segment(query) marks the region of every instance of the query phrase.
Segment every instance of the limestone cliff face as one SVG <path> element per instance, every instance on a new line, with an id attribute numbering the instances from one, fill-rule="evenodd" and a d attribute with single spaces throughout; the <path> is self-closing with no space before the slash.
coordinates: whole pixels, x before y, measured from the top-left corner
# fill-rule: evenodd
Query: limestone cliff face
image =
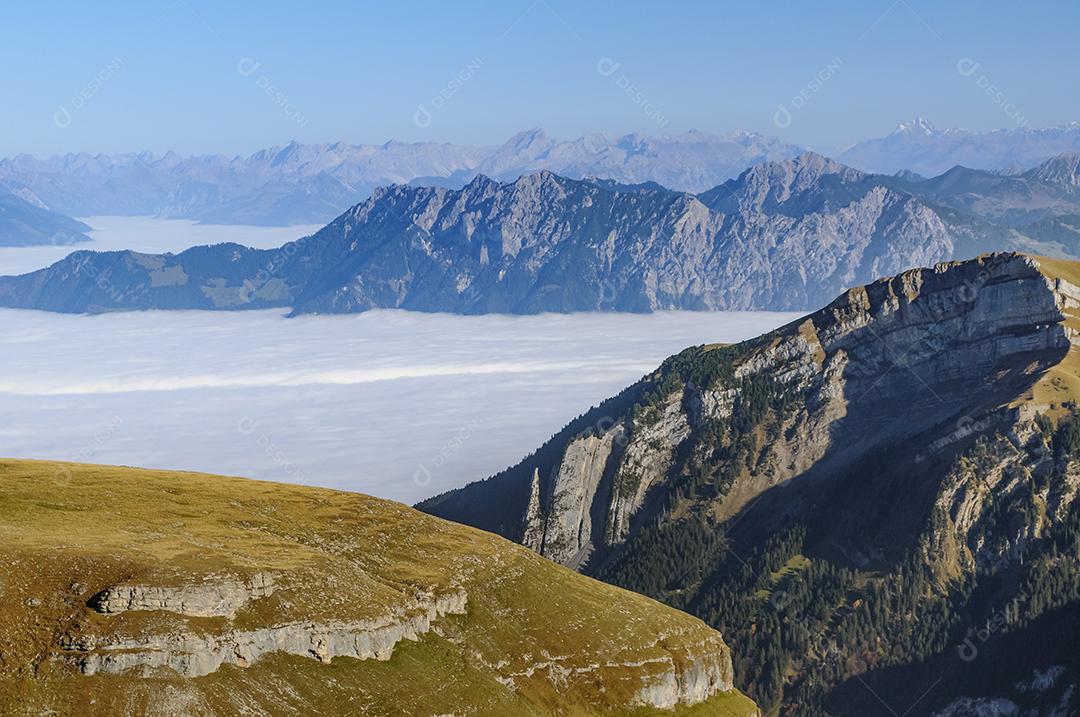
<path id="1" fill-rule="evenodd" d="M 462 589 L 440 596 L 426 595 L 396 607 L 390 614 L 371 619 L 349 623 L 331 620 L 296 622 L 255 629 L 233 629 L 218 633 L 179 630 L 164 634 L 149 632 L 126 634 L 89 632 L 60 641 L 57 661 L 74 665 L 86 676 L 102 673 L 152 675 L 155 669 L 166 668 L 184 677 L 199 677 L 214 673 L 225 665 L 247 667 L 264 656 L 277 653 L 306 657 L 329 663 L 336 657 L 386 661 L 392 657 L 395 647 L 403 640 L 417 641 L 432 629 L 437 619 L 450 614 L 466 613 L 467 595 Z M 182 592 L 189 597 L 195 590 L 188 588 L 147 588 L 136 591 L 136 599 L 122 609 L 140 612 L 164 611 L 192 617 L 205 617 L 209 614 L 197 606 L 160 599 L 163 594 Z M 252 590 L 244 601 L 266 596 Z M 111 611 L 99 603 L 98 609 L 106 613 Z M 209 615 L 220 616 L 225 613 L 216 612 Z"/>
<path id="2" fill-rule="evenodd" d="M 611 489 L 611 497 L 605 516 L 604 547 L 617 544 L 627 537 L 633 516 L 644 506 L 647 495 L 670 470 L 675 460 L 675 451 L 689 433 L 690 425 L 682 409 L 678 396 L 673 395 L 664 401 L 655 416 L 642 416 L 630 421 L 629 437 L 622 436 L 626 448 L 615 471 Z"/>
<path id="3" fill-rule="evenodd" d="M 1073 642 L 1080 591 L 1080 353 L 1080 264 L 1014 254 L 993 254 L 975 260 L 913 270 L 848 291 L 821 310 L 757 339 L 733 346 L 700 345 L 673 357 L 634 386 L 577 419 L 522 463 L 490 479 L 426 503 L 423 508 L 453 519 L 466 504 L 475 517 L 485 505 L 528 513 L 530 526 L 553 526 L 573 544 L 529 543 L 549 558 L 688 610 L 723 630 L 736 646 L 736 666 L 766 713 L 799 714 L 806 710 L 857 717 L 880 710 L 877 694 L 897 704 L 941 682 L 917 709 L 929 715 L 962 695 L 987 695 L 987 685 L 1010 684 L 1050 664 L 1060 664 L 1074 682 L 1080 675 Z M 798 197 L 799 179 L 791 176 L 780 199 Z"/>
<path id="4" fill-rule="evenodd" d="M 718 434 L 746 411 L 753 386 L 767 386 L 792 398 L 769 431 L 750 430 L 747 440 L 755 441 L 752 463 L 727 474 L 710 499 L 712 514 L 721 520 L 732 517 L 769 488 L 843 469 L 872 448 L 929 431 L 938 431 L 926 444 L 921 461 L 946 450 L 957 440 L 955 425 L 1030 423 L 1034 410 L 1002 412 L 1000 406 L 1023 393 L 1044 373 L 1063 360 L 1078 338 L 1069 313 L 1080 306 L 1080 288 L 1064 278 L 1050 275 L 1035 257 L 1001 253 L 970 262 L 941 264 L 931 269 L 917 269 L 846 292 L 827 307 L 772 334 L 733 348 L 703 347 L 674 358 L 640 384 L 631 403 L 611 401 L 578 420 L 575 434 L 560 438 L 496 480 L 516 481 L 523 472 L 531 477 L 528 510 L 519 503 L 530 547 L 563 564 L 581 569 L 627 539 L 640 517 L 650 515 L 673 485 L 699 471 L 715 470 Z M 452 498 L 443 497 L 426 505 L 433 512 L 453 518 L 453 501 L 483 497 L 480 484 Z M 699 367 L 715 364 L 719 369 L 704 378 Z"/>
<path id="5" fill-rule="evenodd" d="M 212 580 L 198 584 L 171 586 L 123 585 L 110 586 L 91 599 L 94 609 L 103 614 L 113 614 L 131 611 L 145 611 L 160 610 L 198 617 L 236 617 L 237 612 L 250 601 L 272 595 L 276 587 L 273 575 L 256 573 L 243 580 L 231 579 Z"/>
<path id="6" fill-rule="evenodd" d="M 538 471 L 534 470 L 533 475 L 529 483 L 529 498 L 526 508 L 521 540 L 521 544 L 539 553 L 543 551 L 545 528 L 544 517 L 540 503 L 540 479 Z"/>
<path id="7" fill-rule="evenodd" d="M 580 437 L 568 445 L 552 482 L 547 517 L 545 521 L 541 551 L 558 562 L 573 567 L 583 564 L 588 557 L 592 544 L 592 510 L 609 461 L 622 434 L 621 428 L 614 428 L 598 436 L 590 435 Z"/>

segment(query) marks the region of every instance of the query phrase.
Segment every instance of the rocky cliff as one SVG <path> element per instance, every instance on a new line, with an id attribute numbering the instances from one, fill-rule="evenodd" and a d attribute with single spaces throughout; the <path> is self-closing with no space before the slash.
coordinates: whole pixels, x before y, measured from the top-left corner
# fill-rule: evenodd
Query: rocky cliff
<path id="1" fill-rule="evenodd" d="M 500 532 L 566 565 L 668 601 L 729 629 L 747 660 L 736 667 L 765 705 L 810 699 L 800 691 L 815 683 L 813 703 L 843 714 L 866 714 L 857 679 L 884 693 L 901 690 L 908 665 L 935 659 L 964 641 L 963 629 L 1000 610 L 1013 631 L 1080 595 L 1080 582 L 1072 583 L 1078 548 L 1071 543 L 1078 510 L 1080 434 L 1078 352 L 1080 265 L 1012 253 L 910 271 L 846 292 L 825 308 L 761 338 L 735 346 L 704 345 L 687 350 L 618 396 L 585 414 L 520 464 L 495 477 L 421 504 L 423 510 Z M 971 689 L 986 672 L 945 668 L 955 690 Z M 907 623 L 913 611 L 927 610 L 923 633 Z M 757 627 L 749 632 L 729 622 L 732 609 Z M 1044 669 L 1026 654 L 1015 669 Z M 1047 580 L 1063 580 L 1046 598 Z"/>
<path id="2" fill-rule="evenodd" d="M 336 714 L 403 715 L 465 715 L 646 714 L 753 715 L 756 707 L 733 688 L 731 654 L 720 635 L 696 619 L 643 597 L 584 578 L 496 537 L 423 515 L 403 506 L 358 495 L 218 477 L 11 460 L 0 464 L 0 710 L 4 714 L 107 715 Z"/>
<path id="3" fill-rule="evenodd" d="M 1051 279 L 1041 272 L 1038 260 L 1019 255 L 993 255 L 980 260 L 916 270 L 850 291 L 824 309 L 759 340 L 735 347 L 703 346 L 676 357 L 628 391 L 641 398 L 627 405 L 603 405 L 575 423 L 588 426 L 571 436 L 560 438 L 494 481 L 530 481 L 531 507 L 519 502 L 518 520 L 508 523 L 507 537 L 522 539 L 518 526 L 533 525 L 528 545 L 564 564 L 579 566 L 588 553 L 622 543 L 634 516 L 646 505 L 646 496 L 686 467 L 687 456 L 678 455 L 699 432 L 720 423 L 730 423 L 743 401 L 740 390 L 760 379 L 787 396 L 796 397 L 776 435 L 770 435 L 752 475 L 744 475 L 723 498 L 723 512 L 731 514 L 766 489 L 809 471 L 824 459 L 849 462 L 875 444 L 918 433 L 955 415 L 970 415 L 967 405 L 986 389 L 1019 390 L 1036 374 L 1065 359 L 1076 335 L 1065 312 L 1080 306 L 1080 288 L 1063 279 Z M 680 368 L 684 365 L 716 366 L 708 384 L 688 378 Z M 423 505 L 436 511 L 465 493 L 448 495 Z M 898 420 L 898 401 L 905 409 L 904 420 Z"/>

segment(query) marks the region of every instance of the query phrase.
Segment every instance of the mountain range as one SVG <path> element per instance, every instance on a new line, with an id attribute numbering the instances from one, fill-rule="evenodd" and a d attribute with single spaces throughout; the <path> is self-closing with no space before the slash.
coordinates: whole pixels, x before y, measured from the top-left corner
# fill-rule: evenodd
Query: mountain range
<path id="1" fill-rule="evenodd" d="M 925 118 L 917 117 L 913 120 L 900 123 L 893 132 L 884 137 L 862 141 L 846 149 L 837 156 L 840 161 L 868 172 L 889 174 L 908 171 L 927 176 L 939 175 L 957 166 L 1011 173 L 1025 170 L 1061 153 L 1080 151 L 1080 122 L 1073 122 L 1057 127 L 1035 129 L 1022 126 L 985 132 L 956 128 L 940 129 Z"/>
<path id="2" fill-rule="evenodd" d="M 594 132 L 569 141 L 553 138 L 539 128 L 517 133 L 499 146 L 477 147 L 432 142 L 356 145 L 345 142 L 302 144 L 294 141 L 245 156 L 156 154 L 148 152 L 113 155 L 69 154 L 40 159 L 25 155 L 0 160 L 0 190 L 12 191 L 32 203 L 69 216 L 139 215 L 189 219 L 214 224 L 288 225 L 327 222 L 383 185 L 408 183 L 459 189 L 479 174 L 509 182 L 523 174 L 546 170 L 572 179 L 603 178 L 626 184 L 653 183 L 689 193 L 700 193 L 734 178 L 755 164 L 793 159 L 804 149 L 761 134 L 742 131 L 720 134 L 698 131 L 652 137 L 634 133 L 616 137 Z M 937 130 L 929 121 L 919 118 L 899 125 L 892 135 L 855 144 L 838 156 L 841 162 L 863 171 L 888 174 L 907 171 L 926 176 L 938 175 L 957 166 L 1016 174 L 1063 152 L 1080 150 L 1080 124 L 1044 129 L 1021 128 L 982 132 L 959 129 Z"/>
<path id="3" fill-rule="evenodd" d="M 504 183 L 479 175 L 461 189 L 399 185 L 382 188 L 313 235 L 269 251 L 232 244 L 197 247 L 178 254 L 149 255 L 132 252 L 76 252 L 48 268 L 22 276 L 0 278 L 0 306 L 74 312 L 150 309 L 230 309 L 292 307 L 293 313 L 342 313 L 387 308 L 466 313 L 523 313 L 610 310 L 638 312 L 673 309 L 708 310 L 800 310 L 823 304 L 844 289 L 918 265 L 998 250 L 1018 249 L 1062 256 L 1080 256 L 1073 217 L 1080 213 L 1077 155 L 1061 155 L 1024 174 L 1007 178 L 970 169 L 929 180 L 866 174 L 811 152 L 792 159 L 755 165 L 736 178 L 695 196 L 650 183 L 629 185 L 605 179 L 572 180 L 544 170 Z"/>
<path id="4" fill-rule="evenodd" d="M 482 148 L 440 143 L 404 143 L 392 141 L 381 145 L 353 145 L 345 142 L 306 144 L 295 142 L 262 150 L 246 157 L 157 155 L 147 152 L 117 155 L 68 154 L 39 160 L 26 154 L 0 161 L 0 188 L 17 191 L 54 210 L 71 216 L 140 215 L 189 219 L 216 224 L 286 225 L 327 222 L 380 186 L 413 182 L 459 187 L 478 174 L 511 180 L 530 171 L 549 169 L 570 177 L 599 176 L 625 182 L 653 181 L 696 192 L 733 177 L 756 162 L 793 157 L 799 148 L 746 131 L 723 135 L 692 131 L 678 136 L 650 137 L 634 134 L 613 138 L 594 133 L 572 141 L 555 140 L 539 129 L 516 134 L 497 148 Z"/>
<path id="5" fill-rule="evenodd" d="M 697 619 L 638 595 L 584 578 L 503 539 L 421 514 L 400 504 L 351 493 L 198 474 L 3 459 L 0 463 L 0 556 L 4 567 L 0 584 L 0 713 L 7 715 L 269 715 L 360 714 L 392 717 L 602 715 L 612 717 L 758 717 L 756 706 L 732 687 L 731 653 L 720 635 Z"/>
<path id="6" fill-rule="evenodd" d="M 724 632 L 735 653 L 735 678 L 769 715 L 1066 715 L 1080 711 L 1080 660 L 1075 648 L 1080 628 L 1080 263 L 1005 253 L 913 270 L 846 291 L 824 308 L 760 338 L 735 345 L 707 344 L 686 349 L 624 391 L 581 415 L 520 463 L 495 476 L 422 503 L 420 509 L 506 536 L 563 565 L 688 610 Z"/>

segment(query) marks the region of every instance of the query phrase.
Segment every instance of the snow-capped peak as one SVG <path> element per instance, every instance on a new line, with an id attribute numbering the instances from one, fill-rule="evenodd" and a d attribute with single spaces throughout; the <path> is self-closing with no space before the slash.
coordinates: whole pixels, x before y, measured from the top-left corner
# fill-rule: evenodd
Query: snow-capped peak
<path id="1" fill-rule="evenodd" d="M 920 133 L 926 135 L 932 135 L 936 133 L 936 128 L 930 121 L 923 117 L 917 116 L 912 122 L 900 122 L 894 132 L 894 134 L 899 133 Z"/>

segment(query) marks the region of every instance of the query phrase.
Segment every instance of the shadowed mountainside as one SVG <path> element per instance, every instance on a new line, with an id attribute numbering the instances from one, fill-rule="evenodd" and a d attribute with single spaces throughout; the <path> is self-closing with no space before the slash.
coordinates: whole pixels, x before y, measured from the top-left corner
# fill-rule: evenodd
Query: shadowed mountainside
<path id="1" fill-rule="evenodd" d="M 929 693 L 913 714 L 928 714 L 970 700 L 1000 699 L 1021 707 L 1076 709 L 1060 685 L 1075 681 L 1080 664 L 1062 653 L 1039 649 L 1035 636 L 1057 629 L 1074 635 L 1080 588 L 1080 358 L 1080 263 L 1011 254 L 912 270 L 845 293 L 825 308 L 772 333 L 734 346 L 704 345 L 674 356 L 642 381 L 583 415 L 524 461 L 496 476 L 424 502 L 420 509 L 506 535 L 563 564 L 686 609 L 725 631 L 736 647 L 736 675 L 766 710 L 779 706 L 782 714 L 867 715 L 877 693 L 901 713 L 935 682 L 923 663 L 931 660 L 950 689 Z M 1005 644 L 1029 644 L 1003 663 L 957 658 L 969 638 L 986 651 L 1002 654 Z M 1018 686 L 1049 670 L 1059 677 L 1044 693 Z M 995 628 L 983 639 L 977 629 L 989 619 Z"/>

